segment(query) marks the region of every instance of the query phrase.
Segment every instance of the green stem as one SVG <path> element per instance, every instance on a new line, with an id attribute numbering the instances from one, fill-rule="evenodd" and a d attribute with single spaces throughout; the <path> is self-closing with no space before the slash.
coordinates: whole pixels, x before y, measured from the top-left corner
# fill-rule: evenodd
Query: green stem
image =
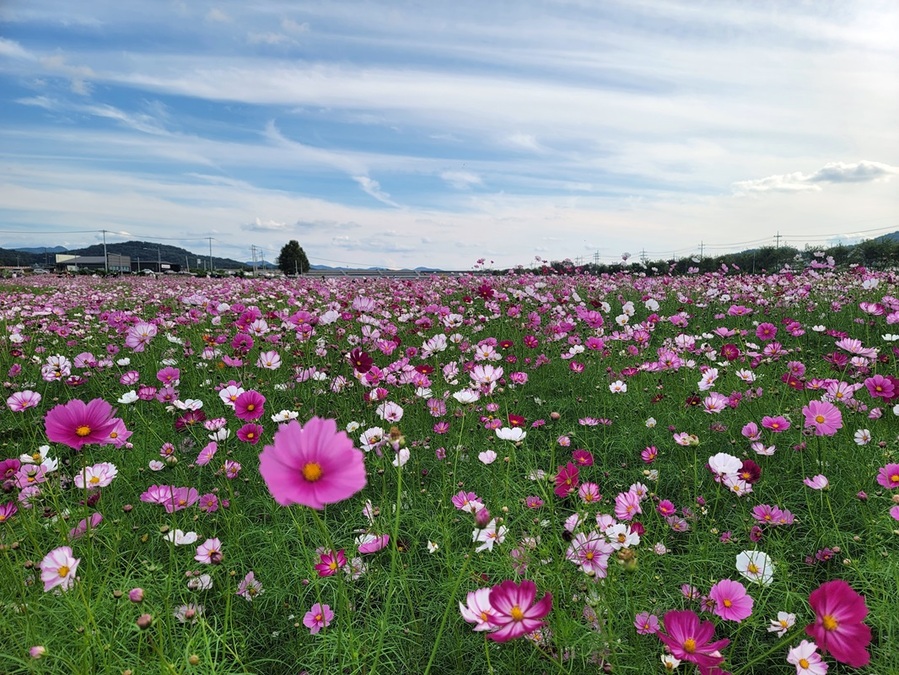
<path id="1" fill-rule="evenodd" d="M 454 606 L 456 597 L 463 578 L 465 578 L 471 557 L 470 555 L 466 555 L 464 564 L 457 578 L 443 614 L 427 665 L 423 675 L 429 675 L 432 666 L 437 653 L 450 611 Z"/>

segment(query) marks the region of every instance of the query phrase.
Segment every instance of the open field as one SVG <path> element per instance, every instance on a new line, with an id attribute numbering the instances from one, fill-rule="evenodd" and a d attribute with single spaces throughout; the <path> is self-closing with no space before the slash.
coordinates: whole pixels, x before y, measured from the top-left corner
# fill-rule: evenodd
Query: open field
<path id="1" fill-rule="evenodd" d="M 462 276 L 397 279 L 26 278 L 0 282 L 0 475 L 0 673 L 658 673 L 675 664 L 680 673 L 804 673 L 899 673 L 899 378 L 899 304 L 896 272 L 821 269 L 765 275 Z"/>

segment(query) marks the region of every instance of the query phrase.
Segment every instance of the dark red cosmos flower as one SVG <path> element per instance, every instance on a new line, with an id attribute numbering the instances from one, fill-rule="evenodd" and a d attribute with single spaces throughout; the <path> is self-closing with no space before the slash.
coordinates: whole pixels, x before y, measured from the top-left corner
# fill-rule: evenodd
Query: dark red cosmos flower
<path id="1" fill-rule="evenodd" d="M 508 416 L 508 422 L 510 427 L 524 427 L 526 423 L 526 419 L 522 416 L 510 413 Z"/>
<path id="2" fill-rule="evenodd" d="M 753 461 L 748 459 L 742 461 L 742 466 L 738 473 L 739 477 L 748 483 L 753 484 L 759 480 L 761 475 L 761 467 Z"/>
<path id="3" fill-rule="evenodd" d="M 357 347 L 350 351 L 348 357 L 351 364 L 356 371 L 362 374 L 366 373 L 373 367 L 373 359 L 365 352 Z"/>

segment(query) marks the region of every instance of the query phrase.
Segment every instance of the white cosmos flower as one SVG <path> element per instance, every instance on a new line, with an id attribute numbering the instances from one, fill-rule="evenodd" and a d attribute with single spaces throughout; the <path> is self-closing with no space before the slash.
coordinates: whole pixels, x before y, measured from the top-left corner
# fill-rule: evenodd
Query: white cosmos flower
<path id="1" fill-rule="evenodd" d="M 174 543 L 176 545 L 189 545 L 194 543 L 197 541 L 198 537 L 197 533 L 193 532 L 184 532 L 177 528 L 176 530 L 167 532 L 163 536 L 163 538 Z"/>
<path id="2" fill-rule="evenodd" d="M 774 561 L 765 553 L 760 551 L 743 551 L 736 556 L 736 568 L 738 572 L 748 580 L 765 586 L 769 585 L 772 581 L 775 569 Z"/>
<path id="3" fill-rule="evenodd" d="M 506 440 L 514 442 L 523 441 L 527 434 L 525 430 L 519 427 L 503 427 L 495 429 L 495 433 L 498 438 L 502 440 Z"/>
<path id="4" fill-rule="evenodd" d="M 136 402 L 139 398 L 136 391 L 132 390 L 127 392 L 117 399 L 118 403 L 127 405 Z"/>
<path id="5" fill-rule="evenodd" d="M 473 403 L 479 400 L 480 394 L 476 391 L 469 389 L 465 389 L 458 392 L 453 393 L 452 397 L 460 403 L 465 404 Z"/>
<path id="6" fill-rule="evenodd" d="M 393 466 L 398 467 L 404 466 L 408 461 L 411 455 L 409 448 L 401 448 L 392 462 Z"/>

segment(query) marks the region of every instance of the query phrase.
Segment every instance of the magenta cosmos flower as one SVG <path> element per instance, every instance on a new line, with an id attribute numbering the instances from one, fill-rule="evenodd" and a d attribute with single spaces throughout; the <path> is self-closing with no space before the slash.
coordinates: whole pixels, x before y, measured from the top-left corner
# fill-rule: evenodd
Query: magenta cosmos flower
<path id="1" fill-rule="evenodd" d="M 317 603 L 311 607 L 310 611 L 304 615 L 303 624 L 309 629 L 311 634 L 316 634 L 324 627 L 328 627 L 335 616 L 329 605 Z"/>
<path id="2" fill-rule="evenodd" d="M 808 405 L 802 408 L 802 412 L 805 417 L 805 428 L 813 427 L 815 435 L 820 436 L 832 436 L 843 426 L 841 414 L 838 408 L 829 402 L 815 400 L 810 402 Z"/>
<path id="3" fill-rule="evenodd" d="M 899 464 L 891 463 L 881 468 L 877 477 L 877 482 L 882 486 L 888 489 L 894 489 L 899 488 Z"/>
<path id="4" fill-rule="evenodd" d="M 94 399 L 87 403 L 77 399 L 64 404 L 57 405 L 45 415 L 45 432 L 50 441 L 66 445 L 79 451 L 85 444 L 107 444 L 111 433 L 119 421 L 113 418 L 114 412 L 110 404 L 102 399 Z"/>
<path id="5" fill-rule="evenodd" d="M 724 661 L 719 651 L 729 644 L 728 638 L 712 642 L 714 631 L 714 625 L 710 622 L 701 622 L 698 616 L 692 611 L 683 611 L 670 611 L 665 614 L 663 621 L 667 634 L 660 631 L 656 633 L 660 640 L 670 649 L 672 656 L 683 661 L 688 661 L 697 665 L 702 670 L 719 666 Z"/>
<path id="6" fill-rule="evenodd" d="M 532 581 L 523 580 L 519 585 L 508 579 L 490 590 L 489 603 L 494 611 L 492 622 L 498 626 L 497 630 L 488 634 L 489 639 L 498 642 L 505 642 L 532 632 L 546 625 L 542 619 L 552 610 L 552 595 L 547 593 L 536 603 L 536 586 Z"/>
<path id="7" fill-rule="evenodd" d="M 335 420 L 313 417 L 303 426 L 294 420 L 280 426 L 274 437 L 274 445 L 266 445 L 260 456 L 260 472 L 276 502 L 283 506 L 299 504 L 322 510 L 325 504 L 338 502 L 350 497 L 367 485 L 363 453 L 355 447 L 344 431 L 338 432 Z"/>
<path id="8" fill-rule="evenodd" d="M 858 668 L 868 664 L 870 656 L 866 649 L 871 641 L 871 629 L 862 623 L 868 612 L 864 597 L 855 592 L 845 581 L 837 579 L 823 584 L 810 594 L 809 602 L 816 615 L 815 623 L 806 626 L 805 631 L 816 643 L 823 653 L 830 653 L 833 658 L 854 668 Z"/>
<path id="9" fill-rule="evenodd" d="M 264 405 L 266 401 L 265 397 L 258 392 L 252 390 L 241 393 L 234 402 L 234 410 L 236 417 L 246 422 L 255 420 L 261 417 L 264 413 Z"/>

